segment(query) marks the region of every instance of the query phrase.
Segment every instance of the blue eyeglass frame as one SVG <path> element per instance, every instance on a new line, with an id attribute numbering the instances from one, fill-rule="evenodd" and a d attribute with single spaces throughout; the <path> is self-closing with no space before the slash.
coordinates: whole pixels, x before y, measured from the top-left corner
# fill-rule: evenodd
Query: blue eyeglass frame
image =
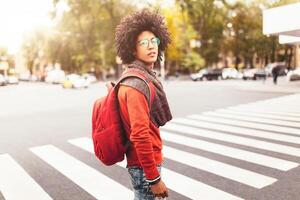
<path id="1" fill-rule="evenodd" d="M 151 40 L 152 45 L 157 46 L 159 46 L 160 42 L 160 39 L 157 37 L 150 39 L 143 39 L 139 41 L 138 42 L 140 46 L 147 47 L 149 46 Z"/>

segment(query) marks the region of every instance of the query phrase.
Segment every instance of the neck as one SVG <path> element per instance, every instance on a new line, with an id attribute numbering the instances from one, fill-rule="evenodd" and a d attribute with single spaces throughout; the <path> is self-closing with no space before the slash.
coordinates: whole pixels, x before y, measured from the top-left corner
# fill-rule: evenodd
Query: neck
<path id="1" fill-rule="evenodd" d="M 150 67 L 148 68 L 152 70 L 154 66 L 154 63 L 150 63 L 145 65 L 148 67 Z"/>
<path id="2" fill-rule="evenodd" d="M 148 63 L 139 59 L 138 60 L 143 63 L 144 63 L 147 68 L 151 70 L 154 68 L 154 63 Z"/>

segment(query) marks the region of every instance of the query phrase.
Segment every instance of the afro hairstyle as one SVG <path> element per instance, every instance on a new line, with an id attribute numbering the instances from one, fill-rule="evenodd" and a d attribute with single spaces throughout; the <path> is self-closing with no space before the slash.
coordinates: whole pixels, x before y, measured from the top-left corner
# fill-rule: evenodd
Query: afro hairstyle
<path id="1" fill-rule="evenodd" d="M 136 50 L 136 42 L 138 35 L 144 31 L 149 31 L 153 33 L 157 37 L 160 39 L 160 44 L 158 48 L 158 60 L 161 61 L 162 59 L 162 51 L 166 50 L 167 46 L 171 41 L 170 34 L 164 22 L 164 18 L 156 11 L 151 11 L 148 9 L 144 9 L 142 10 L 126 16 L 122 19 L 120 24 L 117 26 L 115 36 L 115 42 L 117 51 L 117 55 L 122 59 L 123 64 L 128 64 L 132 63 L 135 59 L 134 53 Z"/>

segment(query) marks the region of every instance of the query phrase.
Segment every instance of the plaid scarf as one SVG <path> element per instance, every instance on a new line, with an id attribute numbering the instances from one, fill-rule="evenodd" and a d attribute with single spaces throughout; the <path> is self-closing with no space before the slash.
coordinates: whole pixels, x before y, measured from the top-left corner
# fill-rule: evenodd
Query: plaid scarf
<path id="1" fill-rule="evenodd" d="M 140 73 L 144 75 L 148 79 L 145 81 L 151 81 L 155 87 L 155 89 L 156 93 L 151 106 L 150 115 L 151 120 L 157 127 L 165 125 L 165 123 L 171 120 L 172 116 L 166 96 L 165 92 L 164 92 L 162 83 L 157 79 L 156 74 L 155 72 L 150 69 L 149 68 L 145 63 L 139 60 L 135 60 L 134 62 L 129 65 L 127 70 L 136 70 Z M 147 85 L 141 80 L 137 78 L 128 78 L 124 80 L 123 79 L 122 84 L 132 87 L 136 89 L 145 95 L 148 100 L 150 103 L 149 89 Z"/>

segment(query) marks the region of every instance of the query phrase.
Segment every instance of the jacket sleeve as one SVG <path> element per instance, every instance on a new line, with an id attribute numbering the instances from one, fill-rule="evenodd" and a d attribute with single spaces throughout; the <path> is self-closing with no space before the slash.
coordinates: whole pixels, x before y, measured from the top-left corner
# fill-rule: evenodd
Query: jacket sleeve
<path id="1" fill-rule="evenodd" d="M 135 89 L 130 87 L 126 94 L 127 103 L 127 107 L 129 116 L 130 125 L 131 127 L 130 140 L 133 144 L 136 150 L 138 158 L 145 173 L 148 182 L 154 181 L 160 178 L 160 175 L 157 169 L 156 164 L 154 157 L 153 147 L 152 142 L 150 135 L 150 117 L 148 103 L 146 97 L 142 93 Z"/>

